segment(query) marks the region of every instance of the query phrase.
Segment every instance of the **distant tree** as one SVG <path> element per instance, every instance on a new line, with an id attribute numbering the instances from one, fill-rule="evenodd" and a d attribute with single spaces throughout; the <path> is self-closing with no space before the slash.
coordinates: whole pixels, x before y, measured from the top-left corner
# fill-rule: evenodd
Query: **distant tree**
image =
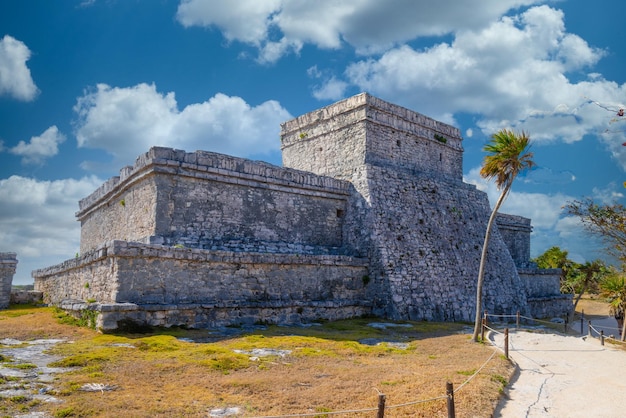
<path id="1" fill-rule="evenodd" d="M 476 306 L 475 326 L 472 340 L 477 341 L 481 326 L 482 297 L 487 251 L 492 227 L 498 211 L 511 189 L 513 182 L 519 173 L 535 165 L 532 159 L 534 154 L 529 152 L 530 142 L 529 136 L 523 132 L 518 134 L 510 130 L 504 129 L 492 134 L 491 141 L 482 149 L 488 153 L 485 157 L 479 175 L 488 180 L 495 179 L 496 185 L 501 192 L 489 218 L 483 244 L 477 281 Z"/>
<path id="2" fill-rule="evenodd" d="M 601 283 L 602 295 L 608 298 L 610 306 L 610 313 L 615 316 L 619 328 L 621 328 L 621 340 L 624 341 L 626 332 L 626 323 L 624 320 L 624 314 L 626 311 L 626 281 L 624 277 L 624 273 L 619 273 L 613 270 L 613 273 L 606 276 Z"/>
<path id="3" fill-rule="evenodd" d="M 585 229 L 592 234 L 602 239 L 607 245 L 606 249 L 608 253 L 618 258 L 622 263 L 626 263 L 626 208 L 622 205 L 617 203 L 602 205 L 595 203 L 591 198 L 580 200 L 576 200 L 568 203 L 564 208 L 568 213 L 579 217 Z"/>
<path id="4" fill-rule="evenodd" d="M 536 258 L 532 260 L 537 264 L 539 268 L 544 269 L 558 268 L 562 268 L 568 264 L 573 262 L 567 258 L 568 254 L 568 251 L 562 250 L 559 246 L 554 246 L 545 251 L 545 252 Z"/>
<path id="5" fill-rule="evenodd" d="M 556 268 L 561 269 L 560 284 L 561 292 L 568 293 L 572 292 L 570 291 L 567 285 L 568 281 L 568 276 L 576 264 L 576 263 L 568 258 L 568 251 L 562 250 L 558 245 L 550 248 L 532 261 L 536 263 L 539 268 L 544 269 L 554 269 Z"/>
<path id="6" fill-rule="evenodd" d="M 573 311 L 575 311 L 578 304 L 583 294 L 585 294 L 588 290 L 593 289 L 597 291 L 599 284 L 611 273 L 611 269 L 606 265 L 604 261 L 598 259 L 591 262 L 586 262 L 583 264 L 578 264 L 574 270 L 572 286 L 573 291 L 577 294 L 574 303 Z"/>

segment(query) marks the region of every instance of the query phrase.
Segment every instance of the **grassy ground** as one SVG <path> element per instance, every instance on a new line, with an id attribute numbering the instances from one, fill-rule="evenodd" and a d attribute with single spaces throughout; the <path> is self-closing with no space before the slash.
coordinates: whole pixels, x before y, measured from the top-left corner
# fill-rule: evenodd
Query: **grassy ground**
<path id="1" fill-rule="evenodd" d="M 63 401 L 59 404 L 29 402 L 25 399 L 0 398 L 0 416 L 12 416 L 19 411 L 45 411 L 54 417 L 207 417 L 212 409 L 238 407 L 242 416 L 272 416 L 292 414 L 312 414 L 325 418 L 324 412 L 376 408 L 379 392 L 387 395 L 385 417 L 447 417 L 446 399 L 400 407 L 396 405 L 445 396 L 446 381 L 451 381 L 456 389 L 486 363 L 485 367 L 455 395 L 456 417 L 489 417 L 512 371 L 511 364 L 498 354 L 491 359 L 493 348 L 471 342 L 468 328 L 461 324 L 411 323 L 409 328 L 400 327 L 381 330 L 367 325 L 376 319 L 362 319 L 329 323 L 309 328 L 269 327 L 265 330 L 209 340 L 208 331 L 162 330 L 146 334 L 101 335 L 89 329 L 61 322 L 72 322 L 51 308 L 13 308 L 0 312 L 0 337 L 24 340 L 47 338 L 63 338 L 68 341 L 53 349 L 61 358 L 55 365 L 74 368 L 71 372 L 57 375 L 52 394 Z M 80 390 L 86 384 L 100 384 L 116 390 L 92 392 Z M 269 357 L 255 357 L 254 349 L 282 350 Z M 390 343 L 371 345 L 358 342 L 379 340 L 405 343 L 400 347 Z M 375 412 L 333 415 L 331 416 L 374 417 Z"/>

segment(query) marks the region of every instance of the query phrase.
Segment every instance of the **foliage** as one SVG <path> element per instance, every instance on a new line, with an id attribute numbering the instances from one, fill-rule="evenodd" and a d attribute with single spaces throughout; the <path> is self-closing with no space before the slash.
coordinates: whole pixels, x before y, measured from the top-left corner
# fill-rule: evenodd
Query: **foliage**
<path id="1" fill-rule="evenodd" d="M 552 247 L 533 260 L 539 268 L 545 269 L 556 268 L 562 269 L 560 280 L 560 288 L 562 293 L 569 293 L 578 295 L 574 305 L 574 310 L 581 296 L 585 292 L 596 294 L 600 293 L 599 285 L 605 276 L 609 274 L 613 271 L 611 267 L 606 265 L 604 261 L 599 259 L 581 264 L 573 261 L 568 258 L 568 252 L 558 247 Z"/>
<path id="2" fill-rule="evenodd" d="M 490 142 L 483 148 L 487 153 L 480 171 L 480 175 L 487 180 L 494 180 L 501 193 L 489 218 L 482 249 L 477 282 L 476 311 L 473 340 L 478 341 L 481 325 L 482 296 L 487 250 L 492 227 L 499 209 L 509 192 L 515 179 L 519 173 L 534 166 L 533 153 L 529 151 L 530 139 L 526 133 L 522 132 L 518 134 L 510 130 L 504 129 L 493 134 Z"/>
<path id="3" fill-rule="evenodd" d="M 545 252 L 536 258 L 531 261 L 535 262 L 541 269 L 562 268 L 575 262 L 571 261 L 573 260 L 568 259 L 568 251 L 562 250 L 559 246 L 554 246 L 545 251 Z"/>
<path id="4" fill-rule="evenodd" d="M 602 205 L 595 202 L 590 197 L 582 200 L 576 200 L 568 203 L 564 208 L 566 212 L 572 215 L 578 216 L 582 222 L 584 228 L 590 233 L 602 239 L 607 245 L 607 252 L 612 255 L 618 258 L 621 262 L 626 263 L 626 207 L 620 204 L 615 203 Z"/>
<path id="5" fill-rule="evenodd" d="M 562 293 L 573 293 L 573 288 L 569 285 L 572 281 L 572 275 L 575 271 L 576 263 L 568 258 L 568 251 L 562 250 L 558 245 L 550 248 L 532 261 L 536 263 L 539 268 L 544 269 L 553 269 L 557 268 L 562 270 L 560 278 L 560 288 Z"/>
<path id="6" fill-rule="evenodd" d="M 435 134 L 434 137 L 436 140 L 442 143 L 447 143 L 447 138 L 444 137 L 438 134 Z"/>
<path id="7" fill-rule="evenodd" d="M 615 272 L 614 273 L 606 276 L 600 284 L 602 291 L 601 295 L 607 298 L 610 305 L 610 313 L 613 315 L 618 312 L 626 312 L 626 280 L 623 274 Z"/>
<path id="8" fill-rule="evenodd" d="M 63 310 L 59 308 L 55 308 L 55 315 L 59 322 L 59 323 L 69 325 L 79 326 L 94 329 L 96 329 L 97 319 L 98 313 L 96 310 L 88 309 L 79 310 L 76 317 L 69 314 Z"/>

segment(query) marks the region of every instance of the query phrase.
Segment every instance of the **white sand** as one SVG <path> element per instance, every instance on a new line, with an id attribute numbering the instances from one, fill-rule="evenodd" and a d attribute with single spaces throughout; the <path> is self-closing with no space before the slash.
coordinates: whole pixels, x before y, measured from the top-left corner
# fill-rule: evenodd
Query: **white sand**
<path id="1" fill-rule="evenodd" d="M 606 342 L 603 347 L 598 339 L 523 331 L 511 331 L 510 335 L 509 356 L 518 367 L 518 371 L 505 391 L 505 396 L 495 413 L 495 417 L 511 418 L 530 417 L 586 417 L 618 418 L 626 417 L 626 352 Z M 499 347 L 504 347 L 503 334 L 491 333 L 489 337 Z"/>

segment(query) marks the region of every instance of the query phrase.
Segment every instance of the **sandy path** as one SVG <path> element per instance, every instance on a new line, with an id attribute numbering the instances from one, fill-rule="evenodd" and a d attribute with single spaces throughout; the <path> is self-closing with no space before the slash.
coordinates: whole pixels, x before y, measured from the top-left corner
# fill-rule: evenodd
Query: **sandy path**
<path id="1" fill-rule="evenodd" d="M 509 351 L 510 358 L 518 365 L 518 371 L 507 388 L 505 398 L 496 410 L 495 417 L 511 418 L 530 417 L 585 417 L 620 418 L 626 416 L 626 351 L 613 347 L 607 342 L 603 347 L 597 339 L 522 331 L 511 331 Z M 503 334 L 492 333 L 488 337 L 498 346 L 503 348 Z"/>

